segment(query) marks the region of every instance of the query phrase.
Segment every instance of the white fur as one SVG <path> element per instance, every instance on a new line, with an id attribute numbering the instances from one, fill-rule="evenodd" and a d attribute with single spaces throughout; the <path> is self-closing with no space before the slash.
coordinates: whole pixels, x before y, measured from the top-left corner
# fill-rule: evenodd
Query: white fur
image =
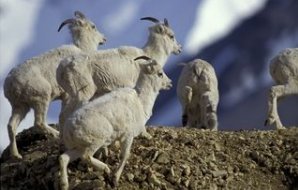
<path id="1" fill-rule="evenodd" d="M 49 133 L 56 137 L 58 136 L 58 131 L 47 126 L 46 121 L 47 110 L 50 102 L 56 99 L 63 99 L 67 97 L 63 90 L 58 84 L 56 80 L 56 70 L 62 58 L 78 53 L 96 51 L 98 44 L 105 41 L 104 36 L 91 26 L 95 25 L 90 21 L 84 18 L 76 18 L 69 28 L 71 31 L 74 45 L 65 45 L 49 51 L 40 55 L 27 60 L 23 63 L 12 69 L 6 78 L 4 84 L 4 94 L 9 101 L 12 107 L 12 113 L 8 125 L 8 129 L 10 141 L 10 153 L 12 157 L 22 158 L 18 151 L 15 138 L 16 134 L 16 129 L 28 112 L 31 107 L 34 111 L 35 117 L 34 126 L 38 126 L 44 132 Z"/>
<path id="2" fill-rule="evenodd" d="M 214 70 L 212 66 L 207 61 L 196 59 L 185 65 L 180 75 L 177 86 L 177 95 L 182 107 L 182 120 L 183 126 L 187 125 L 191 127 L 204 128 L 213 130 L 217 130 L 218 126 L 217 113 L 217 108 L 219 100 L 218 83 L 216 75 Z"/>
<path id="3" fill-rule="evenodd" d="M 164 73 L 160 65 L 153 61 L 153 62 L 141 66 L 141 73 L 135 89 L 129 88 L 120 88 L 113 91 L 93 100 L 77 109 L 70 117 L 68 117 L 63 128 L 63 140 L 67 150 L 65 153 L 60 156 L 61 189 L 68 189 L 67 168 L 68 163 L 78 158 L 88 162 L 96 169 L 101 170 L 105 170 L 105 172 L 110 173 L 109 167 L 104 163 L 93 157 L 94 153 L 101 147 L 105 147 L 117 140 L 121 142 L 121 160 L 118 168 L 114 175 L 113 182 L 117 183 L 123 170 L 125 164 L 130 152 L 130 148 L 134 138 L 142 133 L 146 133 L 145 124 L 150 117 L 155 100 L 158 94 L 161 89 L 168 89 L 171 85 L 171 81 Z"/>
<path id="4" fill-rule="evenodd" d="M 276 84 L 271 88 L 268 101 L 268 107 L 269 105 L 267 121 L 265 121 L 265 125 L 274 125 L 276 129 L 281 129 L 286 128 L 282 124 L 278 114 L 277 104 L 279 98 L 288 96 L 293 95 L 298 95 L 298 48 L 294 48 L 290 49 L 286 49 L 281 52 L 275 57 L 271 60 L 270 69 L 270 73 L 272 77 Z"/>
<path id="5" fill-rule="evenodd" d="M 177 54 L 181 52 L 181 45 L 177 43 L 171 28 L 161 23 L 159 23 L 149 28 L 149 38 L 144 48 L 140 49 L 140 48 L 125 46 L 113 49 L 99 51 L 94 54 L 88 55 L 88 59 L 82 59 L 83 55 L 64 60 L 59 66 L 57 70 L 57 80 L 59 84 L 70 96 L 71 100 L 67 103 L 60 116 L 60 122 L 63 126 L 64 118 L 65 118 L 76 109 L 76 107 L 84 102 L 88 102 L 92 98 L 97 97 L 120 87 L 134 87 L 137 81 L 140 71 L 139 64 L 132 61 L 135 57 L 144 55 L 156 60 L 161 66 L 165 65 L 167 59 L 171 53 Z"/>

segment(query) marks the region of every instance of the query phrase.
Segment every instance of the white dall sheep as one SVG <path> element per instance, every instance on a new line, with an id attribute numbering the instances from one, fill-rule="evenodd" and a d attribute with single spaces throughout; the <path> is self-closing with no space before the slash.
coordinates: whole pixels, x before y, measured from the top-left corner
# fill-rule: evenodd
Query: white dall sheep
<path id="1" fill-rule="evenodd" d="M 110 168 L 104 163 L 93 157 L 94 153 L 101 147 L 105 147 L 119 139 L 121 146 L 121 159 L 120 164 L 113 176 L 113 182 L 115 186 L 118 183 L 119 179 L 130 153 L 130 149 L 134 138 L 142 133 L 146 133 L 145 124 L 150 117 L 155 100 L 160 90 L 171 88 L 171 81 L 164 73 L 161 66 L 147 57 L 138 57 L 149 59 L 147 64 L 141 64 L 141 72 L 135 89 L 129 88 L 119 88 L 113 91 L 95 99 L 84 105 L 78 109 L 67 119 L 63 128 L 63 140 L 67 150 L 59 157 L 60 165 L 60 179 L 61 189 L 68 189 L 69 185 L 68 182 L 67 169 L 68 163 L 76 159 L 80 158 L 93 166 L 96 170 L 103 170 L 110 174 Z"/>
<path id="2" fill-rule="evenodd" d="M 185 65 L 180 75 L 177 86 L 177 95 L 182 107 L 182 122 L 183 126 L 189 125 L 189 127 L 204 128 L 213 130 L 217 130 L 218 126 L 217 112 L 217 108 L 219 100 L 218 83 L 216 75 L 214 69 L 211 64 L 203 60 L 199 59 L 195 59 Z"/>
<path id="3" fill-rule="evenodd" d="M 268 105 L 269 107 L 267 120 L 265 121 L 265 125 L 274 125 L 276 129 L 283 129 L 285 128 L 281 122 L 280 118 L 279 118 L 277 106 L 278 106 L 278 99 L 284 97 L 292 95 L 298 95 L 298 48 L 294 48 L 290 49 L 286 49 L 281 52 L 275 57 L 271 60 L 270 67 L 270 73 L 272 77 L 276 84 L 271 88 L 269 96 Z"/>
<path id="4" fill-rule="evenodd" d="M 50 102 L 57 99 L 63 99 L 67 97 L 63 90 L 58 84 L 56 80 L 56 70 L 61 60 L 66 57 L 77 53 L 96 51 L 99 44 L 103 44 L 105 40 L 104 36 L 96 28 L 94 24 L 78 11 L 75 11 L 75 18 L 65 20 L 59 27 L 58 32 L 67 23 L 72 34 L 73 44 L 69 45 L 64 45 L 40 55 L 27 60 L 10 71 L 4 82 L 4 92 L 5 96 L 9 101 L 12 107 L 12 114 L 9 120 L 8 126 L 8 130 L 10 141 L 9 147 L 11 156 L 17 158 L 22 158 L 18 151 L 15 137 L 16 135 L 16 129 L 28 112 L 30 108 L 33 108 L 35 117 L 34 126 L 38 126 L 41 130 L 54 136 L 54 137 L 58 137 L 58 131 L 52 128 L 47 126 L 46 119 L 47 112 Z"/>
<path id="5" fill-rule="evenodd" d="M 69 58 L 62 61 L 57 70 L 57 81 L 61 86 L 71 97 L 70 103 L 62 110 L 60 117 L 60 123 L 63 127 L 63 122 L 66 117 L 75 110 L 75 108 L 83 102 L 87 102 L 92 98 L 97 97 L 120 87 L 134 87 L 137 81 L 140 71 L 139 65 L 130 61 L 137 57 L 143 55 L 145 55 L 155 60 L 163 67 L 171 53 L 178 54 L 181 52 L 181 45 L 176 41 L 173 30 L 170 27 L 167 19 L 164 19 L 164 23 L 162 23 L 156 19 L 151 17 L 145 17 L 140 20 L 148 20 L 153 22 L 156 24 L 149 28 L 149 37 L 147 43 L 142 49 L 135 47 L 124 46 L 119 48 L 99 51 L 95 54 L 89 56 L 85 59 L 78 58 L 76 61 L 75 58 Z"/>

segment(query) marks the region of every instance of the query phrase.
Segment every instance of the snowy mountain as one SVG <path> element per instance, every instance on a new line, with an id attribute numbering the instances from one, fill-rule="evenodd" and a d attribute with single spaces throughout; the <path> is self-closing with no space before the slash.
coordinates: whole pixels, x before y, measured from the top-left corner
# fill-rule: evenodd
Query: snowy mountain
<path id="1" fill-rule="evenodd" d="M 3 94 L 3 81 L 11 68 L 29 58 L 48 50 L 70 42 L 68 30 L 62 30 L 59 34 L 56 29 L 64 19 L 72 17 L 75 10 L 80 10 L 90 18 L 107 37 L 107 43 L 98 49 L 104 49 L 124 45 L 143 46 L 147 38 L 148 33 L 147 28 L 152 24 L 138 19 L 145 16 L 152 16 L 160 19 L 167 18 L 176 34 L 176 38 L 184 47 L 184 52 L 178 56 L 171 56 L 166 66 L 166 72 L 175 84 L 181 70 L 177 63 L 185 62 L 197 57 L 208 60 L 214 65 L 219 77 L 219 86 L 222 93 L 220 107 L 220 129 L 228 129 L 234 127 L 234 129 L 247 128 L 247 122 L 251 128 L 260 127 L 259 121 L 264 119 L 266 100 L 266 92 L 271 82 L 268 72 L 268 59 L 285 47 L 297 46 L 297 25 L 292 18 L 296 18 L 297 2 L 290 0 L 283 1 L 275 0 L 227 0 L 223 1 L 211 0 L 193 1 L 167 0 L 159 1 L 137 0 L 108 1 L 110 0 L 86 1 L 48 0 L 12 0 L 8 1 L 0 0 L 0 35 L 1 39 L 0 48 L 1 57 L 0 78 L 1 89 L 0 100 L 1 106 L 0 127 L 1 133 L 0 144 L 3 148 L 8 143 L 6 127 L 10 114 L 10 106 Z M 158 98 L 150 124 L 159 125 L 180 125 L 180 106 L 177 100 L 175 92 L 176 84 L 170 92 L 163 92 Z M 48 116 L 48 123 L 57 123 L 57 117 L 60 110 L 60 101 L 51 104 Z M 33 115 L 31 111 L 19 127 L 18 131 L 33 124 Z M 250 111 L 261 118 L 255 121 L 249 117 L 249 121 L 245 118 Z M 262 109 L 252 110 L 256 109 L 254 105 L 263 105 Z M 288 116 L 291 121 L 298 122 L 293 116 Z"/>

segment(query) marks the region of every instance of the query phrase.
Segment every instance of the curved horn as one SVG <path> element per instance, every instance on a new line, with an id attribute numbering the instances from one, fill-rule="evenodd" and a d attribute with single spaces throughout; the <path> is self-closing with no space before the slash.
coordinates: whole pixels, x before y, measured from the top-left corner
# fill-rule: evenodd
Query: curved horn
<path id="1" fill-rule="evenodd" d="M 86 17 L 83 13 L 79 11 L 75 11 L 75 14 L 74 12 L 75 17 L 83 19 L 87 18 Z"/>
<path id="2" fill-rule="evenodd" d="M 139 20 L 148 20 L 153 22 L 157 24 L 157 23 L 161 23 L 160 22 L 158 19 L 151 17 L 144 17 Z"/>
<path id="3" fill-rule="evenodd" d="M 63 21 L 59 27 L 58 30 L 59 33 L 60 31 L 64 25 L 69 24 L 75 23 L 73 22 L 76 20 L 72 19 L 68 19 L 64 21 Z"/>
<path id="4" fill-rule="evenodd" d="M 134 61 L 141 59 L 147 60 L 147 61 L 152 59 L 144 55 L 142 56 L 140 56 L 134 59 Z"/>
<path id="5" fill-rule="evenodd" d="M 164 17 L 164 22 L 165 26 L 169 27 L 169 23 L 167 19 L 165 18 Z"/>

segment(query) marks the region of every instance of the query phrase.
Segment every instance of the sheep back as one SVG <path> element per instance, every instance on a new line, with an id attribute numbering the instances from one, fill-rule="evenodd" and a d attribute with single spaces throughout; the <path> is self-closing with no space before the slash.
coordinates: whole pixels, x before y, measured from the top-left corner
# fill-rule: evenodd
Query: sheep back
<path id="1" fill-rule="evenodd" d="M 298 82 L 298 48 L 289 48 L 282 51 L 276 56 L 271 60 L 270 67 L 270 73 L 274 81 L 278 84 L 284 84 L 289 82 L 293 80 L 297 82 Z"/>
<path id="2" fill-rule="evenodd" d="M 61 58 L 66 57 L 72 54 L 80 52 L 80 51 L 76 46 L 70 45 L 65 45 L 58 48 L 49 51 L 39 56 L 37 56 L 25 61 L 24 63 L 19 65 L 11 70 L 5 80 L 4 85 L 4 93 L 7 98 L 12 102 L 19 100 L 27 103 L 31 102 L 27 100 L 31 98 L 33 99 L 30 101 L 34 101 L 36 95 L 42 98 L 46 96 L 50 96 L 54 99 L 56 95 L 60 94 L 62 89 L 58 85 L 56 79 L 56 69 L 59 63 Z M 51 89 L 50 92 L 52 94 L 49 94 L 49 89 Z"/>

